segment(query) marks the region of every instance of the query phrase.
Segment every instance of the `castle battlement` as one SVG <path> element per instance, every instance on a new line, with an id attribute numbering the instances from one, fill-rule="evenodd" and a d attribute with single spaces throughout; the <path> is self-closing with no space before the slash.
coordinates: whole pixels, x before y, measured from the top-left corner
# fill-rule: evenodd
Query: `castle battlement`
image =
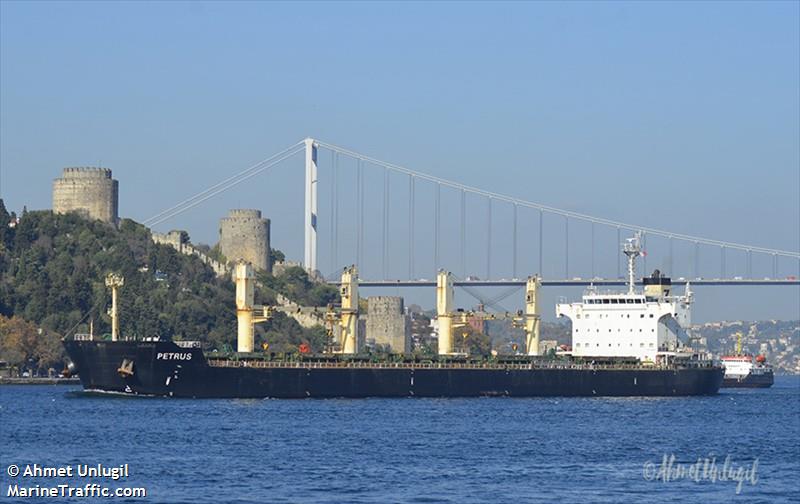
<path id="1" fill-rule="evenodd" d="M 112 170 L 108 168 L 90 167 L 68 167 L 63 169 L 62 178 L 75 179 L 73 178 L 90 179 L 112 179 Z"/>

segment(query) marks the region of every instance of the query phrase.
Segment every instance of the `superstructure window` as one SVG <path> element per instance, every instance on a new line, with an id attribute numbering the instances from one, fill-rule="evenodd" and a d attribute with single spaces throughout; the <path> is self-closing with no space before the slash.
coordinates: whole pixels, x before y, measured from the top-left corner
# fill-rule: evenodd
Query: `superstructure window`
<path id="1" fill-rule="evenodd" d="M 608 299 L 604 299 L 602 300 L 603 304 L 610 304 L 610 300 Z"/>

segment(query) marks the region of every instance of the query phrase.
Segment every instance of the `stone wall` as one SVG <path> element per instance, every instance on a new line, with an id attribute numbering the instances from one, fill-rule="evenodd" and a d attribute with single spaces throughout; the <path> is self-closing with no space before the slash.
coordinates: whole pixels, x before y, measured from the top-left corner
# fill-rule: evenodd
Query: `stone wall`
<path id="1" fill-rule="evenodd" d="M 217 276 L 226 276 L 230 273 L 230 269 L 226 265 L 211 258 L 193 246 L 189 242 L 184 239 L 184 233 L 179 230 L 173 230 L 165 234 L 157 233 L 152 233 L 152 241 L 156 243 L 168 245 L 172 247 L 180 253 L 187 255 L 193 255 L 198 257 L 202 261 L 214 270 Z"/>
<path id="2" fill-rule="evenodd" d="M 89 218 L 99 220 L 116 226 L 118 222 L 118 181 L 113 179 L 111 170 L 105 168 L 80 167 L 76 168 L 64 168 L 61 177 L 54 180 L 53 185 L 53 212 L 58 213 L 77 212 Z"/>
<path id="3" fill-rule="evenodd" d="M 255 268 L 271 272 L 271 265 L 269 260 L 270 240 L 270 221 L 261 217 L 261 211 L 250 209 L 235 209 L 229 211 L 228 216 L 220 219 L 220 251 L 228 261 L 234 261 L 242 259 L 251 263 Z"/>

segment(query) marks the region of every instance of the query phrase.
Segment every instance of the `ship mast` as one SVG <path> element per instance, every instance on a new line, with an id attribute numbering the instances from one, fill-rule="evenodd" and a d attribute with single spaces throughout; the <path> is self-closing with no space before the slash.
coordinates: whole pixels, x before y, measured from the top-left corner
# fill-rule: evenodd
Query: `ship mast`
<path id="1" fill-rule="evenodd" d="M 113 273 L 108 273 L 105 280 L 105 285 L 111 288 L 112 294 L 112 306 L 110 311 L 111 319 L 112 319 L 111 330 L 112 341 L 118 341 L 119 337 L 119 323 L 117 297 L 118 289 L 124 285 L 124 279 L 121 275 Z"/>
<path id="2" fill-rule="evenodd" d="M 634 294 L 635 280 L 635 264 L 636 258 L 642 254 L 641 247 L 641 232 L 637 231 L 632 238 L 628 238 L 623 246 L 623 251 L 628 258 L 628 294 Z"/>

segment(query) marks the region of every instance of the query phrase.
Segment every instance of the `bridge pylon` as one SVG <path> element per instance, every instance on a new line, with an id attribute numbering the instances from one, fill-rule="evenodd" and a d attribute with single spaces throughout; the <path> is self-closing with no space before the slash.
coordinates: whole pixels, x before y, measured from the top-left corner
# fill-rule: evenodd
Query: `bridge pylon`
<path id="1" fill-rule="evenodd" d="M 317 166 L 317 162 L 318 146 L 315 140 L 311 138 L 304 139 L 305 149 L 305 213 L 304 266 L 307 271 L 313 274 L 317 269 L 317 191 L 318 187 Z"/>

